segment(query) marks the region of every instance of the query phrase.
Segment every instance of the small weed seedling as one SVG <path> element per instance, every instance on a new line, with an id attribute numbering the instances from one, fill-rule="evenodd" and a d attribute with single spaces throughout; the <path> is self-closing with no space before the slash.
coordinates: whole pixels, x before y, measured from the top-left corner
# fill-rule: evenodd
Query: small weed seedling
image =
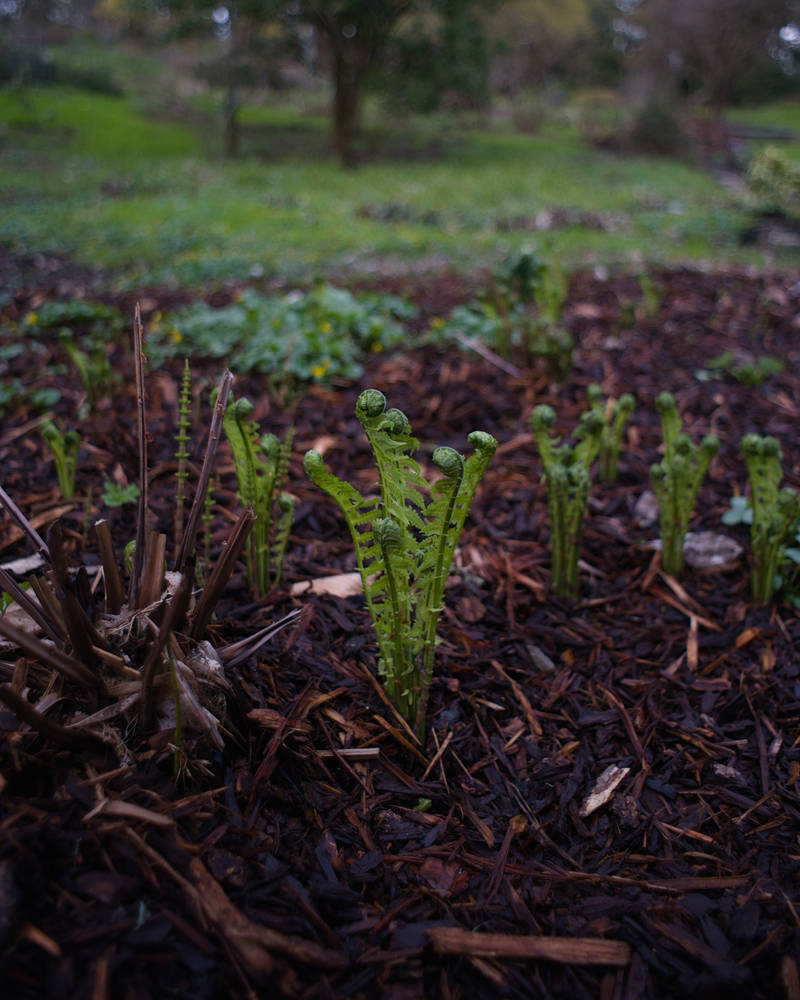
<path id="1" fill-rule="evenodd" d="M 390 698 L 423 739 L 426 708 L 433 667 L 437 625 L 449 568 L 474 492 L 498 444 L 490 434 L 476 430 L 467 437 L 475 452 L 466 460 L 452 448 L 440 447 L 433 452 L 432 461 L 443 477 L 428 485 L 411 453 L 418 446 L 405 415 L 397 409 L 388 409 L 382 392 L 370 388 L 359 396 L 355 411 L 372 448 L 379 478 L 380 496 L 364 498 L 354 487 L 328 472 L 318 451 L 307 451 L 303 464 L 311 480 L 339 504 L 354 542 L 356 559 L 378 646 L 380 671 Z"/>
<path id="2" fill-rule="evenodd" d="M 101 497 L 104 504 L 108 507 L 116 508 L 128 506 L 134 504 L 139 497 L 140 493 L 139 486 L 135 483 L 124 485 L 119 484 L 109 479 L 105 479 L 103 484 L 104 488 Z"/>
<path id="3" fill-rule="evenodd" d="M 114 382 L 114 373 L 105 352 L 105 346 L 101 345 L 89 354 L 75 344 L 68 333 L 61 337 L 62 346 L 75 367 L 79 375 L 85 389 L 90 410 L 94 410 L 100 400 L 104 398 L 110 391 Z"/>
<path id="4" fill-rule="evenodd" d="M 73 499 L 75 491 L 75 480 L 77 461 L 81 443 L 80 434 L 74 430 L 68 430 L 62 433 L 52 421 L 46 420 L 39 426 L 40 434 L 52 451 L 56 469 L 60 492 L 64 500 L 68 501 Z"/>
<path id="5" fill-rule="evenodd" d="M 661 418 L 664 447 L 664 456 L 661 462 L 651 466 L 650 472 L 652 485 L 658 501 L 662 546 L 662 565 L 665 572 L 676 577 L 682 570 L 684 541 L 698 489 L 719 447 L 719 440 L 713 435 L 704 436 L 699 447 L 693 444 L 687 435 L 681 432 L 681 423 L 674 398 L 669 392 L 663 392 L 656 398 L 656 408 Z"/>
<path id="6" fill-rule="evenodd" d="M 582 414 L 574 436 L 578 441 L 577 445 L 559 444 L 557 439 L 551 439 L 548 433 L 555 421 L 555 413 L 550 406 L 543 404 L 533 410 L 530 421 L 534 438 L 544 469 L 544 479 L 547 487 L 551 524 L 552 565 L 551 586 L 554 593 L 573 598 L 578 596 L 578 556 L 584 518 L 591 484 L 590 468 L 599 450 L 605 422 L 596 409 L 588 409 Z"/>
<path id="7" fill-rule="evenodd" d="M 619 458 L 623 433 L 629 416 L 633 411 L 635 403 L 631 393 L 623 393 L 618 400 L 603 402 L 601 387 L 593 383 L 587 390 L 587 399 L 592 409 L 600 415 L 604 424 L 601 435 L 598 457 L 598 469 L 600 478 L 606 483 L 615 483 L 617 479 Z"/>
<path id="8" fill-rule="evenodd" d="M 226 410 L 223 426 L 232 451 L 238 485 L 239 497 L 243 505 L 252 507 L 255 519 L 246 550 L 248 576 L 252 590 L 259 596 L 266 596 L 280 581 L 286 545 L 292 522 L 294 505 L 291 495 L 279 491 L 286 477 L 292 437 L 291 429 L 282 443 L 273 433 L 260 436 L 257 423 L 250 419 L 254 406 L 247 398 L 230 401 Z"/>
<path id="9" fill-rule="evenodd" d="M 753 601 L 758 604 L 768 604 L 772 600 L 782 547 L 791 535 L 793 526 L 800 512 L 800 502 L 795 491 L 789 488 L 778 489 L 782 475 L 780 445 L 775 438 L 749 434 L 742 439 L 740 447 L 747 467 L 750 490 L 750 502 L 752 510 L 751 535 L 752 561 L 751 590 Z"/>

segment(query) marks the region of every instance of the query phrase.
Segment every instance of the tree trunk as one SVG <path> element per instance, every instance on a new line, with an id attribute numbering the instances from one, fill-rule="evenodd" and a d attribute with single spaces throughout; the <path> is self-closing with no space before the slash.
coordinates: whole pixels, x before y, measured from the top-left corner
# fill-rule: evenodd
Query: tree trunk
<path id="1" fill-rule="evenodd" d="M 224 155 L 229 158 L 236 158 L 240 151 L 240 137 L 238 117 L 239 106 L 238 91 L 235 83 L 229 82 L 226 89 L 223 105 L 224 125 Z"/>
<path id="2" fill-rule="evenodd" d="M 353 168 L 358 164 L 354 144 L 358 129 L 362 81 L 357 59 L 351 54 L 338 47 L 334 54 L 335 65 L 334 70 L 335 84 L 333 126 L 333 144 L 336 154 L 343 166 Z"/>

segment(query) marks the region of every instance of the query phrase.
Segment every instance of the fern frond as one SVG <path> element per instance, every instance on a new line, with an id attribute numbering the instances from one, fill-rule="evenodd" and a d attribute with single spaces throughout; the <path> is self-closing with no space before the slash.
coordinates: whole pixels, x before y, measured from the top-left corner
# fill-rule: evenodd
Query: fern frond
<path id="1" fill-rule="evenodd" d="M 270 584 L 276 588 L 281 580 L 285 552 L 293 520 L 294 510 L 294 500 L 289 494 L 283 493 L 278 500 L 278 517 L 270 549 L 270 558 L 271 564 L 274 568 L 274 574 Z"/>
<path id="2" fill-rule="evenodd" d="M 426 508 L 422 493 L 427 490 L 427 485 L 421 474 L 419 466 L 410 454 L 418 445 L 417 439 L 412 436 L 409 423 L 403 412 L 395 408 L 386 410 L 386 399 L 379 390 L 369 389 L 360 395 L 356 405 L 356 414 L 364 430 L 374 455 L 378 473 L 383 516 L 420 529 L 424 526 L 420 513 Z"/>
<path id="3" fill-rule="evenodd" d="M 381 497 L 365 498 L 352 486 L 328 472 L 318 451 L 308 451 L 303 462 L 310 479 L 338 503 L 352 536 L 359 571 L 378 646 L 378 668 L 390 697 L 404 716 L 415 725 L 418 736 L 424 733 L 424 716 L 432 670 L 436 626 L 450 564 L 475 488 L 498 443 L 490 435 L 476 431 L 468 438 L 476 451 L 467 462 L 451 448 L 438 448 L 432 460 L 444 475 L 430 488 L 410 452 L 416 445 L 407 418 L 398 409 L 387 410 L 385 397 L 377 390 L 367 390 L 359 396 L 356 412 L 375 456 Z"/>

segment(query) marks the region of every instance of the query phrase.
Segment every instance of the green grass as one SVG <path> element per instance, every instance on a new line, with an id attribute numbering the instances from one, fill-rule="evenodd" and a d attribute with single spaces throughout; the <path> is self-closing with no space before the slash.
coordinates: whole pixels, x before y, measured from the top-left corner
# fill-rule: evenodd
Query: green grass
<path id="1" fill-rule="evenodd" d="M 283 108 L 247 108 L 243 117 L 245 158 L 231 163 L 209 154 L 208 125 L 198 128 L 199 111 L 166 120 L 147 113 L 138 101 L 51 88 L 0 92 L 0 242 L 19 252 L 69 252 L 80 263 L 112 272 L 117 288 L 158 281 L 193 286 L 276 273 L 299 281 L 318 274 L 346 280 L 382 267 L 428 267 L 442 260 L 468 272 L 493 263 L 512 250 L 531 245 L 567 266 L 692 262 L 765 264 L 762 253 L 739 246 L 737 236 L 747 223 L 748 204 L 701 171 L 667 160 L 616 156 L 586 147 L 566 125 L 548 124 L 535 136 L 475 130 L 437 140 L 434 130 L 424 134 L 384 128 L 378 138 L 411 154 L 409 160 L 375 159 L 353 172 L 342 171 L 327 152 L 326 122 L 317 115 L 305 119 Z M 554 207 L 613 217 L 620 227 L 607 232 L 585 225 L 569 225 L 538 234 L 514 226 Z M 797 256 L 784 251 L 766 263 L 796 266 Z M 429 155 L 432 142 L 439 144 L 438 159 Z"/>

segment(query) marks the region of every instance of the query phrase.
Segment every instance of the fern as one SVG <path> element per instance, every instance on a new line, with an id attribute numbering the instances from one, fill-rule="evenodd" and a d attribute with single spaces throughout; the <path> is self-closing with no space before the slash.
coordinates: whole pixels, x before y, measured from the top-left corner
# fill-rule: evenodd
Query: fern
<path id="1" fill-rule="evenodd" d="M 740 446 L 747 468 L 751 494 L 750 499 L 753 514 L 751 528 L 751 545 L 753 560 L 751 583 L 751 591 L 754 602 L 760 604 L 770 604 L 774 594 L 776 573 L 782 545 L 787 539 L 800 511 L 800 502 L 794 490 L 787 488 L 779 489 L 782 473 L 780 444 L 774 437 L 749 434 L 742 438 Z"/>
<path id="2" fill-rule="evenodd" d="M 274 434 L 259 435 L 258 425 L 251 417 L 254 407 L 247 398 L 230 401 L 226 410 L 223 426 L 231 447 L 237 479 L 239 499 L 244 507 L 251 506 L 256 518 L 248 543 L 246 559 L 250 586 L 257 595 L 264 596 L 276 587 L 281 577 L 283 559 L 293 516 L 293 500 L 289 494 L 277 494 L 286 477 L 292 438 L 291 430 L 282 443 Z"/>
<path id="3" fill-rule="evenodd" d="M 360 394 L 355 410 L 372 449 L 378 474 L 379 496 L 365 498 L 352 486 L 328 472 L 319 453 L 312 450 L 305 454 L 304 465 L 310 479 L 339 504 L 353 541 L 357 564 L 378 647 L 378 668 L 390 698 L 422 739 L 429 687 L 432 678 L 436 630 L 449 569 L 474 492 L 498 444 L 491 435 L 476 430 L 467 438 L 475 451 L 466 462 L 453 448 L 437 448 L 432 461 L 443 476 L 428 485 L 411 453 L 417 445 L 406 416 L 396 408 L 387 410 L 385 396 L 373 388 Z"/>
<path id="4" fill-rule="evenodd" d="M 189 440 L 189 429 L 190 425 L 189 414 L 191 399 L 191 381 L 188 357 L 185 362 L 179 401 L 178 421 L 177 425 L 178 429 L 175 439 L 177 447 L 175 458 L 177 463 L 176 480 L 176 500 L 174 530 L 175 544 L 179 545 L 183 534 L 185 495 L 185 486 L 188 475 L 187 463 L 189 458 L 187 447 Z"/>
<path id="5" fill-rule="evenodd" d="M 615 483 L 618 475 L 618 464 L 624 430 L 629 416 L 633 411 L 635 404 L 634 397 L 629 393 L 624 393 L 616 400 L 602 401 L 602 389 L 594 383 L 587 388 L 587 401 L 603 420 L 604 424 L 601 436 L 598 457 L 598 472 L 601 479 L 609 483 Z"/>
<path id="6" fill-rule="evenodd" d="M 550 437 L 548 433 L 555 421 L 555 413 L 549 405 L 541 404 L 532 411 L 530 421 L 535 443 L 542 461 L 550 511 L 552 556 L 551 587 L 556 594 L 573 598 L 578 596 L 578 558 L 584 518 L 591 484 L 590 469 L 599 451 L 604 421 L 594 408 L 583 412 L 574 435 L 577 442 L 573 447 Z"/>
<path id="7" fill-rule="evenodd" d="M 664 447 L 664 456 L 661 462 L 653 465 L 650 470 L 651 482 L 658 501 L 662 544 L 662 564 L 665 572 L 676 577 L 683 569 L 683 550 L 685 537 L 698 489 L 719 447 L 719 440 L 713 435 L 706 435 L 698 448 L 681 429 L 682 425 L 673 395 L 663 391 L 656 399 L 656 408 L 661 418 Z"/>

